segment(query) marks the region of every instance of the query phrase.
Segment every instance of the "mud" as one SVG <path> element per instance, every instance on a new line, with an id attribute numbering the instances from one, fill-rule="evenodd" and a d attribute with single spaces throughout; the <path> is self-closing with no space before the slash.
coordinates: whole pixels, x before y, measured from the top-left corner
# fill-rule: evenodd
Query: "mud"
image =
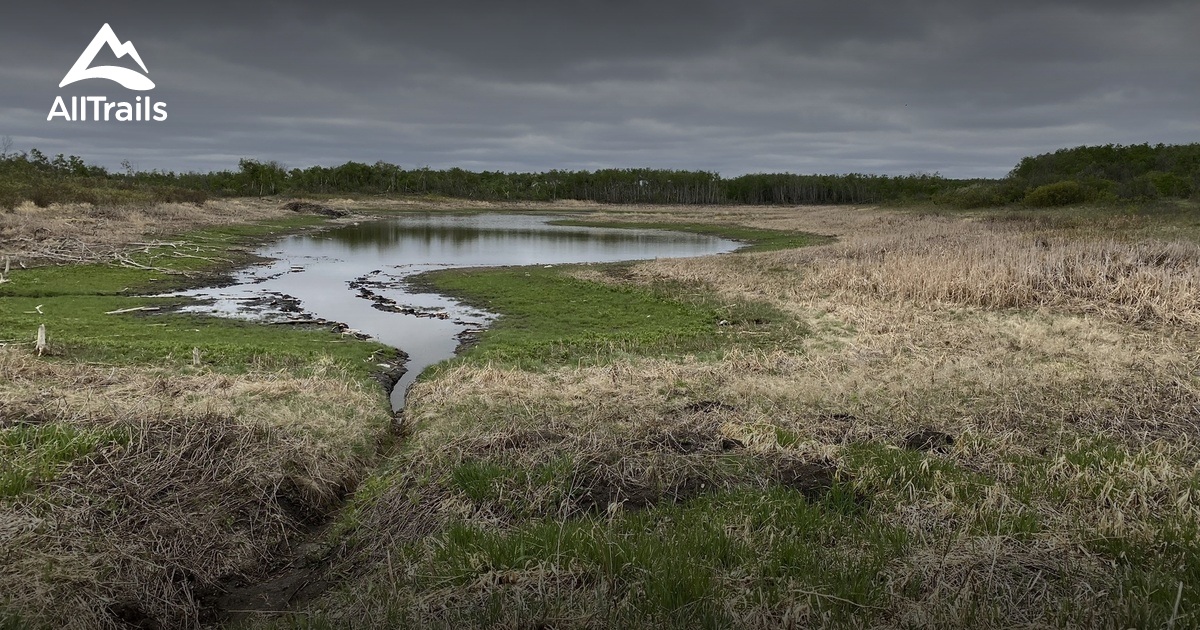
<path id="1" fill-rule="evenodd" d="M 298 213 L 315 214 L 332 217 L 344 217 L 350 215 L 349 211 L 321 204 L 296 200 L 285 204 L 280 208 Z"/>
<path id="2" fill-rule="evenodd" d="M 197 598 L 201 605 L 201 622 L 211 627 L 232 622 L 244 622 L 257 618 L 276 616 L 297 610 L 324 592 L 331 586 L 331 582 L 325 578 L 328 562 L 318 546 L 311 542 L 295 546 L 290 559 L 272 568 L 265 580 L 253 581 L 240 576 L 229 576 L 215 586 L 197 594 Z M 309 539 L 316 540 L 320 534 L 313 534 Z"/>

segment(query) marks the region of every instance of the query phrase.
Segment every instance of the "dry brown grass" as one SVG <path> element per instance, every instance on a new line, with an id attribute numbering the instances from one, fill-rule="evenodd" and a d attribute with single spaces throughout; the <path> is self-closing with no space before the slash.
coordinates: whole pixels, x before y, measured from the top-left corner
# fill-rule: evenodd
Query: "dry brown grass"
<path id="1" fill-rule="evenodd" d="M 181 374 L 151 367 L 104 367 L 49 362 L 12 347 L 0 349 L 0 428 L 9 436 L 47 431 L 98 437 L 98 447 L 59 466 L 21 495 L 0 499 L 0 600 L 31 624 L 67 628 L 121 628 L 148 622 L 158 627 L 196 627 L 204 612 L 196 596 L 230 576 L 256 577 L 286 550 L 283 545 L 323 518 L 355 484 L 387 422 L 377 393 L 330 364 L 317 365 L 311 374 L 256 373 L 232 376 L 197 370 Z M 54 441 L 29 440 L 15 452 L 53 459 Z"/>
<path id="2" fill-rule="evenodd" d="M 27 264 L 60 261 L 88 261 L 111 258 L 112 254 L 137 241 L 174 236 L 206 227 L 245 223 L 288 216 L 293 213 L 279 208 L 280 202 L 269 200 L 229 199 L 196 204 L 156 204 L 144 206 L 95 207 L 89 204 L 54 204 L 43 209 L 27 202 L 9 212 L 0 212 L 0 257 L 8 256 Z"/>
<path id="3" fill-rule="evenodd" d="M 564 627 L 605 627 L 614 621 L 582 567 L 550 557 L 520 572 L 481 571 L 478 584 L 411 592 L 397 575 L 436 567 L 440 532 L 455 522 L 496 531 L 519 531 L 539 519 L 570 520 L 589 513 L 617 519 L 626 511 L 693 498 L 697 488 L 770 487 L 790 465 L 829 465 L 872 503 L 871 515 L 909 533 L 909 546 L 879 577 L 887 586 L 886 610 L 869 625 L 884 627 L 1092 626 L 1139 618 L 1152 596 L 1136 586 L 1158 569 L 1119 554 L 1191 553 L 1169 542 L 1171 529 L 1200 521 L 1200 420 L 1200 249 L 1192 242 L 1149 240 L 1131 233 L 1037 221 L 1003 221 L 842 208 L 749 209 L 627 208 L 601 217 L 633 221 L 726 222 L 838 235 L 835 244 L 798 250 L 640 263 L 619 278 L 586 270 L 578 275 L 601 282 L 685 283 L 734 300 L 765 301 L 812 324 L 814 333 L 798 352 L 733 350 L 716 360 L 625 359 L 600 367 L 564 367 L 537 373 L 488 365 L 464 364 L 416 385 L 407 396 L 414 441 L 363 503 L 360 532 L 371 532 L 347 558 L 380 568 L 320 606 L 384 625 L 399 607 L 423 623 L 472 625 L 469 614 L 500 598 L 510 608 L 489 618 L 519 625 L 547 605 Z M 714 604 L 744 627 L 828 623 L 808 606 L 823 588 L 799 583 L 793 608 L 766 606 L 753 595 L 762 584 L 747 565 L 716 575 L 731 598 Z M 519 472 L 557 467 L 557 483 L 501 476 L 484 485 L 492 494 L 474 497 L 450 471 L 481 464 Z M 952 446 L 911 457 L 904 455 L 907 436 L 929 428 L 952 436 Z M 1189 584 L 1179 624 L 1195 623 L 1194 586 Z M 834 546 L 851 559 L 864 541 L 842 540 Z M 731 468 L 727 450 L 750 457 Z M 413 559 L 412 540 L 430 541 Z M 746 544 L 761 540 L 762 532 L 744 532 Z"/>
<path id="4" fill-rule="evenodd" d="M 667 260 L 636 267 L 646 280 L 661 278 L 705 283 L 730 295 L 766 297 L 785 307 L 803 308 L 825 299 L 837 304 L 879 302 L 910 304 L 922 309 L 972 306 L 991 310 L 1048 308 L 1075 313 L 1095 314 L 1128 322 L 1151 320 L 1194 327 L 1200 323 L 1200 245 L 1193 241 L 1134 238 L 1133 228 L 1145 227 L 1125 217 L 1083 222 L 1066 229 L 1047 221 L 927 215 L 841 207 L 818 207 L 782 210 L 759 208 L 716 212 L 690 211 L 677 214 L 652 214 L 645 211 L 605 215 L 601 218 L 623 221 L 735 222 L 753 227 L 794 230 L 840 236 L 835 244 L 794 250 L 709 259 L 695 265 L 691 260 Z"/>

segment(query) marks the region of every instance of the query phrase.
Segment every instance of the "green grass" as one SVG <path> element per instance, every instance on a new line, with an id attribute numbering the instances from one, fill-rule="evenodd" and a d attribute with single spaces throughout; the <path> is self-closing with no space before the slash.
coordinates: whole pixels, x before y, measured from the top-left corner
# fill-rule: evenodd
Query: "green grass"
<path id="1" fill-rule="evenodd" d="M 130 436 L 125 433 L 109 431 L 94 431 L 63 424 L 19 424 L 0 429 L 0 498 L 18 496 L 37 483 L 52 480 L 64 465 L 78 457 L 88 454 L 102 444 L 117 443 L 128 443 Z"/>
<path id="2" fill-rule="evenodd" d="M 480 583 L 498 581 L 485 600 L 445 611 L 441 622 L 475 627 L 530 626 L 581 617 L 603 620 L 605 626 L 703 628 L 729 627 L 744 610 L 728 609 L 725 603 L 744 595 L 744 609 L 772 608 L 803 603 L 829 626 L 856 626 L 875 620 L 892 587 L 879 577 L 883 568 L 904 555 L 909 541 L 906 532 L 862 513 L 842 492 L 830 492 L 823 500 L 811 501 L 795 490 L 775 486 L 766 490 L 735 490 L 709 493 L 682 504 L 665 503 L 645 510 L 624 510 L 610 517 L 595 516 L 564 521 L 551 518 L 528 519 L 504 529 L 456 522 L 428 541 L 414 542 L 398 550 L 392 562 L 414 567 L 390 586 L 392 598 L 376 601 L 387 608 L 386 621 L 399 627 L 432 623 L 412 605 L 428 594 L 453 590 L 470 597 Z M 521 597 L 518 591 L 541 579 L 545 583 L 536 601 Z M 317 616 L 287 627 L 322 627 L 321 616 Z M 517 590 L 504 589 L 506 582 L 517 586 Z"/>
<path id="3" fill-rule="evenodd" d="M 109 311 L 140 306 L 168 307 L 182 302 L 177 298 L 139 298 L 81 295 L 40 298 L 6 298 L 0 301 L 0 329 L 4 342 L 32 343 L 39 325 L 46 325 L 49 359 L 111 364 L 191 365 L 193 348 L 200 348 L 204 366 L 233 373 L 243 372 L 251 367 L 266 369 L 298 368 L 323 355 L 329 356 L 354 369 L 365 370 L 365 359 L 382 346 L 335 335 L 323 330 L 309 330 L 270 326 L 251 322 L 196 315 L 131 313 L 106 315 Z"/>
<path id="4" fill-rule="evenodd" d="M 1130 511 L 1129 519 L 1147 523 L 1149 527 L 1132 529 L 1129 533 L 1098 535 L 1094 532 L 1068 532 L 1079 539 L 1080 546 L 1101 558 L 1109 565 L 1120 590 L 1112 613 L 1124 627 L 1164 627 L 1173 613 L 1180 583 L 1184 585 L 1180 606 L 1185 615 L 1174 627 L 1193 627 L 1200 602 L 1200 524 L 1188 515 L 1173 513 L 1132 514 L 1140 501 L 1165 496 L 1176 497 L 1200 492 L 1200 472 L 1173 481 L 1170 486 L 1149 490 L 1139 486 L 1146 480 L 1130 474 L 1131 470 L 1147 472 L 1161 467 L 1148 452 L 1132 450 L 1108 437 L 1089 436 L 1060 448 L 1061 462 L 1047 458 L 1023 458 L 1015 462 L 1022 474 L 1013 488 L 1013 494 L 1029 497 L 1063 510 L 1083 496 L 1094 509 L 1115 513 Z M 997 523 L 992 531 L 1010 535 L 1035 535 L 1041 530 L 1031 514 L 1014 514 L 1010 506 L 1008 518 Z M 1051 469 L 1065 464 L 1071 467 L 1065 472 L 1054 473 Z M 1017 532 L 1005 531 L 1005 527 L 1016 528 Z"/>
<path id="5" fill-rule="evenodd" d="M 507 268 L 474 270 L 451 270 L 433 273 L 425 276 L 437 290 L 465 299 L 472 304 L 503 315 L 468 355 L 479 360 L 498 360 L 526 363 L 530 361 L 563 362 L 613 349 L 632 354 L 656 354 L 678 349 L 713 348 L 717 319 L 716 311 L 664 300 L 650 291 L 631 287 L 618 287 L 569 277 L 559 268 Z"/>
<path id="6" fill-rule="evenodd" d="M 747 252 L 771 251 L 816 245 L 832 242 L 833 237 L 801 232 L 790 232 L 755 228 L 733 225 L 723 225 L 699 223 L 651 222 L 630 222 L 578 219 L 566 219 L 549 222 L 553 225 L 614 228 L 671 230 L 719 237 L 743 242 L 747 245 L 738 251 Z"/>
<path id="7" fill-rule="evenodd" d="M 246 247 L 279 232 L 320 225 L 323 218 L 300 216 L 277 221 L 215 228 L 182 235 L 175 240 L 199 245 L 203 250 L 187 249 L 185 258 L 174 255 L 181 250 L 166 245 L 130 257 L 139 263 L 188 273 L 191 277 L 110 264 L 51 266 L 11 271 L 11 281 L 0 286 L 0 343 L 32 343 L 39 325 L 46 325 L 49 352 L 52 359 L 118 364 L 191 364 L 193 348 L 199 348 L 206 367 L 239 373 L 250 367 L 266 369 L 299 368 L 322 356 L 329 356 L 365 375 L 365 359 L 384 346 L 341 337 L 322 330 L 294 329 L 207 316 L 142 312 L 106 315 L 110 311 L 139 307 L 157 307 L 165 311 L 188 302 L 183 298 L 134 297 L 149 292 L 167 292 L 185 286 L 212 281 L 222 273 L 256 259 Z"/>
<path id="8" fill-rule="evenodd" d="M 27 624 L 17 612 L 9 610 L 10 604 L 4 600 L 0 600 L 0 630 L 28 630 L 31 624 Z"/>
<path id="9" fill-rule="evenodd" d="M 454 485 L 464 492 L 468 498 L 477 503 L 494 498 L 494 489 L 501 478 L 507 476 L 509 472 L 499 465 L 476 461 L 467 461 L 455 468 L 451 474 Z"/>
<path id="10" fill-rule="evenodd" d="M 671 356 L 710 353 L 744 343 L 785 348 L 809 333 L 805 324 L 763 303 L 721 302 L 701 287 L 659 285 L 653 289 L 578 279 L 568 275 L 578 267 L 516 267 L 435 271 L 413 280 L 502 316 L 483 334 L 478 344 L 462 355 L 463 360 L 506 363 L 532 369 L 561 364 L 601 363 L 615 357 L 640 356 Z M 617 264 L 590 267 L 619 277 L 627 265 Z"/>
<path id="11" fill-rule="evenodd" d="M 848 445 L 840 452 L 848 472 L 865 476 L 869 470 L 871 481 L 863 480 L 864 489 L 876 496 L 891 496 L 898 504 L 905 500 L 912 500 L 917 495 L 946 492 L 954 496 L 956 500 L 971 502 L 981 498 L 981 489 L 992 483 L 991 479 L 980 474 L 963 470 L 947 459 L 933 454 L 874 442 L 864 442 Z"/>
<path id="12" fill-rule="evenodd" d="M 772 408 L 766 444 L 748 439 L 744 451 L 679 453 L 618 439 L 632 426 L 679 425 L 683 436 L 698 420 L 666 404 L 589 415 L 603 400 L 578 405 L 536 401 L 537 394 L 497 400 L 469 395 L 438 402 L 422 419 L 414 441 L 429 440 L 411 460 L 393 459 L 398 475 L 372 477 L 371 492 L 353 502 L 365 528 L 344 530 L 360 544 L 391 522 L 401 524 L 438 512 L 426 535 L 351 556 L 366 575 L 281 627 L 337 627 L 321 610 L 369 614 L 380 626 L 726 627 L 746 622 L 746 611 L 820 627 L 921 626 L 922 613 L 945 626 L 1169 627 L 1195 627 L 1200 603 L 1200 529 L 1190 511 L 1172 509 L 1200 490 L 1200 477 L 1185 443 L 1179 453 L 1092 436 L 1062 418 L 1063 409 L 1032 406 L 1004 425 L 977 392 L 989 392 L 965 376 L 950 383 L 886 391 L 903 402 L 879 406 L 904 423 L 907 412 L 936 427 L 950 413 L 1007 427 L 995 433 L 955 432 L 953 446 L 928 452 L 898 447 L 906 431 L 814 438 L 803 424 L 802 406 Z M 761 302 L 722 303 L 707 286 L 662 282 L 634 286 L 628 264 L 459 270 L 430 273 L 422 281 L 502 316 L 460 361 L 508 363 L 527 370 L 637 356 L 703 355 L 731 348 L 783 348 L 808 332 L 803 323 Z M 987 209 L 946 211 L 1027 228 L 1097 232 L 1123 225 L 1116 237 L 1200 224 L 1181 203 L 1154 208 Z M 832 489 L 804 496 L 779 475 L 778 462 L 819 455 L 837 463 Z M 659 384 L 686 400 L 719 399 L 707 375 Z M 561 446 L 504 444 L 498 437 L 542 428 L 568 437 Z M 847 386 L 846 398 L 872 408 L 875 385 L 867 378 Z M 629 503 L 610 506 L 607 482 L 620 472 Z M 765 281 L 795 268 L 763 269 L 750 255 L 735 258 Z M 758 410 L 736 405 L 714 419 L 737 426 Z M 706 481 L 703 491 L 672 494 L 678 479 Z M 678 228 L 675 224 L 570 223 L 576 225 Z M 446 441 L 423 434 L 422 427 L 444 422 Z M 1113 531 L 1091 517 L 1113 513 Z M 588 440 L 569 441 L 575 431 L 596 431 Z M 573 278 L 580 269 L 604 283 Z M 1177 618 L 1174 609 L 1180 583 L 1184 585 Z M 863 422 L 887 424 L 883 413 Z M 1078 398 L 1063 388 L 1061 400 Z"/>

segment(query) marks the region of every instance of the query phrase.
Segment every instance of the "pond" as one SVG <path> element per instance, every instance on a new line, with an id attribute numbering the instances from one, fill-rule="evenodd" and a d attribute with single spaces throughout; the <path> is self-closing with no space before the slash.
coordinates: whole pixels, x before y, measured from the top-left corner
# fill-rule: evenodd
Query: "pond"
<path id="1" fill-rule="evenodd" d="M 412 275 L 439 268 L 523 265 L 548 265 L 710 255 L 736 250 L 741 243 L 710 236 L 675 231 L 563 226 L 549 224 L 558 217 L 517 214 L 450 215 L 441 213 L 407 215 L 392 219 L 352 224 L 313 234 L 294 235 L 260 248 L 256 253 L 272 261 L 237 272 L 234 285 L 194 290 L 178 294 L 202 299 L 187 310 L 273 321 L 307 321 L 315 318 L 343 323 L 350 328 L 407 354 L 407 370 L 391 392 L 392 408 L 400 410 L 408 387 L 425 368 L 453 356 L 464 333 L 470 334 L 487 326 L 496 316 L 464 305 L 450 298 L 422 291 L 404 282 Z"/>

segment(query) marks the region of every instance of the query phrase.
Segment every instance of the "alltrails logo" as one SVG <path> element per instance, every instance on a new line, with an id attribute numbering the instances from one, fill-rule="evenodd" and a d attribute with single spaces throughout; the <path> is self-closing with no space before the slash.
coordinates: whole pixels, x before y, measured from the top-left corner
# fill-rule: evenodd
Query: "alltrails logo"
<path id="1" fill-rule="evenodd" d="M 156 85 L 145 75 L 149 72 L 131 41 L 122 43 L 107 22 L 101 28 L 59 84 L 61 88 L 76 82 L 89 79 L 105 79 L 113 81 L 130 90 L 145 91 L 153 89 Z M 69 122 L 84 121 L 165 121 L 168 117 L 165 102 L 156 102 L 149 95 L 136 97 L 133 102 L 111 101 L 105 96 L 70 96 L 69 106 L 62 96 L 57 96 L 47 118 L 48 122 L 60 117 Z M 96 56 L 106 44 L 118 59 L 129 55 L 146 74 L 127 68 L 116 66 L 91 66 Z"/>

